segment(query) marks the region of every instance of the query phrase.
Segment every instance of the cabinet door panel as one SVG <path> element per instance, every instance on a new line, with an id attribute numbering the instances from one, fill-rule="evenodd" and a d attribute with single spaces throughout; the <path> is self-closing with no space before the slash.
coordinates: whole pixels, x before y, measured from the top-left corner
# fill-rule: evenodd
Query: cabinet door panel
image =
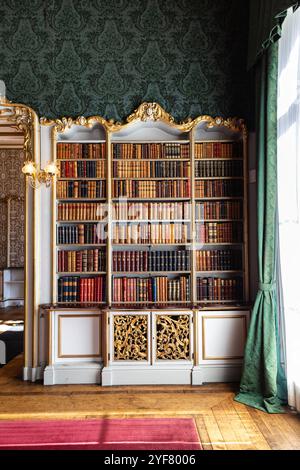
<path id="1" fill-rule="evenodd" d="M 149 315 L 145 314 L 122 314 L 114 313 L 112 316 L 112 361 L 124 362 L 128 361 L 133 362 L 149 362 L 149 337 L 150 333 L 149 328 Z"/>
<path id="2" fill-rule="evenodd" d="M 220 363 L 237 362 L 242 363 L 247 333 L 247 327 L 249 315 L 249 311 L 228 311 L 216 312 L 199 312 L 198 326 L 199 330 L 198 339 L 199 363 Z"/>
<path id="3" fill-rule="evenodd" d="M 181 312 L 183 313 L 173 313 L 165 314 L 153 313 L 154 322 L 153 329 L 154 353 L 154 362 L 170 361 L 183 362 L 191 362 L 193 354 L 192 332 L 191 328 L 192 322 L 192 313 Z"/>

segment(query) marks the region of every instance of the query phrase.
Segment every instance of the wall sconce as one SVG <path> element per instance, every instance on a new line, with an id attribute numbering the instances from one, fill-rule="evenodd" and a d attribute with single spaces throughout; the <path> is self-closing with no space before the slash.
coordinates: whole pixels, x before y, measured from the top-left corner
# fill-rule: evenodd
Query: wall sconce
<path id="1" fill-rule="evenodd" d="M 36 163 L 31 160 L 27 160 L 24 164 L 22 171 L 25 176 L 29 178 L 29 183 L 31 187 L 35 189 L 39 188 L 44 183 L 46 187 L 50 187 L 53 181 L 59 174 L 59 170 L 55 162 L 47 162 L 47 163 L 44 169 L 38 169 Z"/>

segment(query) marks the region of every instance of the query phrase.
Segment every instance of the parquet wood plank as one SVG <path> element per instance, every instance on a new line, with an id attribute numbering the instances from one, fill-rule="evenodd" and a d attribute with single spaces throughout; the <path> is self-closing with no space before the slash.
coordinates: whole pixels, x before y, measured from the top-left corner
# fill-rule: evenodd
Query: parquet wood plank
<path id="1" fill-rule="evenodd" d="M 292 428 L 297 436 L 300 436 L 300 414 L 295 412 L 291 412 L 285 415 L 286 420 L 291 428 Z"/>
<path id="2" fill-rule="evenodd" d="M 270 446 L 273 450 L 291 450 L 292 447 L 289 442 L 284 435 L 279 427 L 275 426 L 276 415 L 267 415 L 267 413 L 262 412 L 256 409 L 250 409 L 250 415 L 254 420 L 258 427 L 265 437 Z M 271 420 L 267 419 L 266 416 L 271 416 Z"/>
<path id="3" fill-rule="evenodd" d="M 235 450 L 254 450 L 255 448 L 243 423 L 234 407 L 232 398 L 222 401 L 222 407 L 224 411 L 224 419 L 228 421 L 228 424 L 232 430 L 235 435 L 236 444 L 234 447 Z"/>
<path id="4" fill-rule="evenodd" d="M 203 416 L 199 415 L 197 415 L 195 419 L 197 427 L 198 432 L 202 446 L 204 450 L 213 450 L 213 447 L 210 441 L 210 439 L 205 423 Z"/>
<path id="5" fill-rule="evenodd" d="M 222 434 L 225 445 L 228 450 L 237 450 L 239 447 L 234 430 L 233 429 L 227 416 L 222 403 L 212 408 L 212 411 L 220 429 L 221 434 Z"/>
<path id="6" fill-rule="evenodd" d="M 263 435 L 260 431 L 256 424 L 251 417 L 247 407 L 237 402 L 233 401 L 233 405 L 243 425 L 247 432 L 250 439 L 255 450 L 270 450 L 271 448 Z"/>
<path id="7" fill-rule="evenodd" d="M 213 450 L 226 450 L 227 448 L 226 444 L 225 444 L 223 436 L 221 432 L 216 418 L 211 410 L 209 410 L 203 414 L 203 418 L 204 422 Z"/>
<path id="8" fill-rule="evenodd" d="M 300 434 L 297 434 L 294 430 L 289 424 L 286 418 L 286 414 L 282 414 L 270 415 L 266 414 L 263 418 L 265 421 L 273 431 L 274 434 L 276 429 L 280 430 L 279 439 L 282 444 L 282 449 L 291 450 L 295 450 L 300 448 Z"/>

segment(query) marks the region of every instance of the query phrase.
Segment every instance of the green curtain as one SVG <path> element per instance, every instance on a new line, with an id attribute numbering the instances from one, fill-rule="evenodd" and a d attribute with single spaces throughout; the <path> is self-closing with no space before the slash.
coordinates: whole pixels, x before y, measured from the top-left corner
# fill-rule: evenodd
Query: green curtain
<path id="1" fill-rule="evenodd" d="M 295 0 L 250 0 L 249 31 L 248 62 L 248 68 L 251 68 L 257 60 L 260 54 L 272 44 L 278 40 L 281 34 L 281 26 L 286 14 L 286 10 L 292 6 L 296 9 L 300 4 L 300 3 Z"/>
<path id="2" fill-rule="evenodd" d="M 276 290 L 276 247 L 277 177 L 277 84 L 278 42 L 271 45 L 261 58 L 260 62 L 257 66 L 256 82 L 257 112 L 256 124 L 257 132 L 257 151 L 258 199 L 257 205 L 258 223 L 258 251 L 259 289 L 252 313 L 245 350 L 244 367 L 240 387 L 240 393 L 236 396 L 235 400 L 270 413 L 279 413 L 284 411 L 281 405 L 286 403 L 287 392 L 284 374 L 280 364 L 280 349 L 277 319 Z"/>

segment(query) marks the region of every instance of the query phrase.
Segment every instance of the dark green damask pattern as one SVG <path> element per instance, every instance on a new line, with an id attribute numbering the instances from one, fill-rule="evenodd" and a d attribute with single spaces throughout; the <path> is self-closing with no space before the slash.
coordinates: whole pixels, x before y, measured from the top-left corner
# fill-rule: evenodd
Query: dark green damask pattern
<path id="1" fill-rule="evenodd" d="M 246 62 L 248 1 L 237 0 L 0 0 L 0 78 L 6 82 L 8 99 L 31 105 L 40 115 L 49 117 L 100 114 L 107 118 L 122 119 L 143 101 L 157 101 L 179 120 L 201 114 L 246 116 L 247 112 L 247 85 Z"/>

